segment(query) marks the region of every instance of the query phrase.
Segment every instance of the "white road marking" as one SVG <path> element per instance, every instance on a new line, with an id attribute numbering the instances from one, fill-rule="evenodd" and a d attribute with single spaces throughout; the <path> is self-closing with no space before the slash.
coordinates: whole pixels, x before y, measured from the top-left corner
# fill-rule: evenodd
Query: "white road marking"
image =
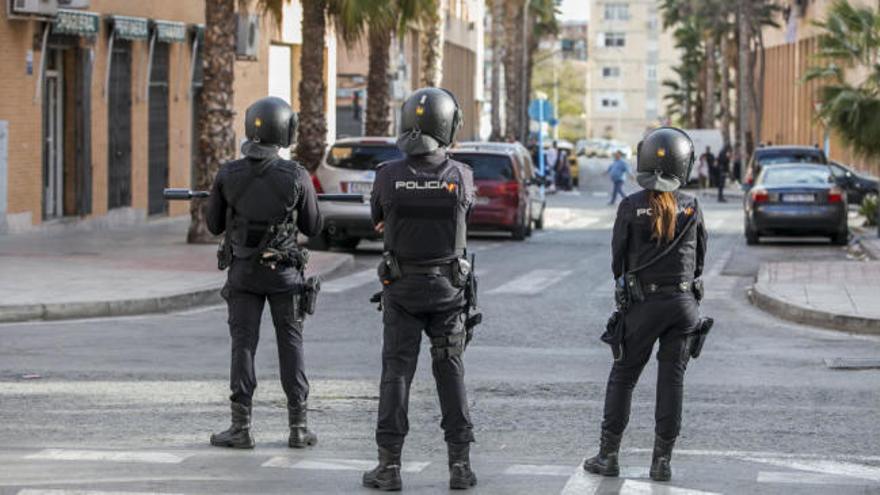
<path id="1" fill-rule="evenodd" d="M 625 480 L 618 493 L 620 495 L 721 495 L 716 492 L 709 492 L 692 489 L 680 488 L 663 484 L 630 480 Z"/>
<path id="2" fill-rule="evenodd" d="M 800 460 L 773 458 L 757 458 L 748 460 L 801 471 L 810 471 L 823 474 L 858 478 L 875 482 L 880 482 L 880 467 L 875 467 L 852 463 L 829 460 Z"/>
<path id="3" fill-rule="evenodd" d="M 561 491 L 561 495 L 594 495 L 602 483 L 603 477 L 586 473 L 580 463 Z"/>
<path id="4" fill-rule="evenodd" d="M 25 459 L 46 460 L 77 461 L 94 461 L 119 462 L 173 464 L 180 463 L 193 454 L 178 454 L 159 452 L 127 451 L 70 450 L 66 449 L 46 449 L 37 453 L 26 456 Z"/>
<path id="5" fill-rule="evenodd" d="M 861 484 L 864 482 L 852 478 L 835 475 L 819 473 L 784 471 L 759 471 L 756 482 L 761 483 L 791 484 L 834 485 Z"/>
<path id="6" fill-rule="evenodd" d="M 24 489 L 17 492 L 17 495 L 181 495 L 162 492 L 134 492 L 112 491 L 75 490 L 61 489 Z"/>
<path id="7" fill-rule="evenodd" d="M 517 464 L 509 466 L 502 474 L 509 475 L 549 476 L 571 476 L 571 466 L 549 465 L 533 465 Z"/>
<path id="8" fill-rule="evenodd" d="M 597 197 L 609 197 L 610 195 L 610 193 L 606 191 L 593 191 L 592 194 L 592 196 Z"/>
<path id="9" fill-rule="evenodd" d="M 277 456 L 270 459 L 261 465 L 263 467 L 269 467 L 293 469 L 318 470 L 341 471 L 368 471 L 376 466 L 376 461 L 344 459 L 295 459 L 284 456 Z M 425 469 L 431 462 L 404 462 L 401 466 L 401 471 L 409 473 L 418 473 Z"/>
<path id="10" fill-rule="evenodd" d="M 568 270 L 536 269 L 512 280 L 487 292 L 487 294 L 521 294 L 525 295 L 538 293 L 558 282 L 572 273 L 572 271 Z"/>
<path id="11" fill-rule="evenodd" d="M 727 457 L 746 458 L 746 460 L 763 459 L 770 459 L 779 460 L 783 459 L 826 460 L 830 456 L 826 454 L 800 453 L 790 453 L 759 451 L 719 450 L 685 449 L 676 449 L 675 455 L 685 455 L 713 457 Z M 840 455 L 830 455 L 835 459 L 869 463 L 876 462 L 880 462 L 880 456 L 876 455 L 865 456 L 861 455 L 842 454 Z M 627 452 L 638 453 L 652 453 L 654 449 L 648 448 L 634 448 L 626 450 Z"/>
<path id="12" fill-rule="evenodd" d="M 718 218 L 708 222 L 707 229 L 710 232 L 716 230 L 720 230 L 726 220 L 723 218 Z"/>
<path id="13" fill-rule="evenodd" d="M 379 281 L 376 269 L 367 269 L 336 279 L 323 283 L 321 288 L 322 292 L 333 293 L 339 293 L 374 282 L 378 287 Z"/>

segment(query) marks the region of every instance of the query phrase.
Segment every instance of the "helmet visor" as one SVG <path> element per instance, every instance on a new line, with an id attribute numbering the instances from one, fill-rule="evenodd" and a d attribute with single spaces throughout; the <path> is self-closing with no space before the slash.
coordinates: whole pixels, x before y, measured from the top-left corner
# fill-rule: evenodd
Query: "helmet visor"
<path id="1" fill-rule="evenodd" d="M 664 192 L 671 192 L 680 188 L 682 184 L 679 178 L 674 176 L 652 172 L 637 172 L 637 181 L 642 187 L 646 189 Z"/>

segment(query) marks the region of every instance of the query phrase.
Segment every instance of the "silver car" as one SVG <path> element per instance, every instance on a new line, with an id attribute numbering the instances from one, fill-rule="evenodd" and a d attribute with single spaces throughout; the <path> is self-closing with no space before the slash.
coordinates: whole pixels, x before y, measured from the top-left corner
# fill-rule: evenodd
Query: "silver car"
<path id="1" fill-rule="evenodd" d="M 337 193 L 364 194 L 364 203 L 338 202 L 329 201 L 321 203 L 321 211 L 324 218 L 324 230 L 321 235 L 311 238 L 309 244 L 312 249 L 327 249 L 334 246 L 350 249 L 355 249 L 361 239 L 378 239 L 382 237 L 374 230 L 371 218 L 369 200 L 375 175 L 375 169 L 382 162 L 404 158 L 403 154 L 397 147 L 394 138 L 378 137 L 356 137 L 337 140 L 329 149 L 313 176 L 313 181 L 318 192 L 332 194 Z"/>

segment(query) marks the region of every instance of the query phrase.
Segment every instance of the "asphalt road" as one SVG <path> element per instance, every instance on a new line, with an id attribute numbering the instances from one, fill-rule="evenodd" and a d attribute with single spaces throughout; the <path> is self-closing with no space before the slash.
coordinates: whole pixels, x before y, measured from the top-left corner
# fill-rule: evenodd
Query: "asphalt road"
<path id="1" fill-rule="evenodd" d="M 610 351 L 597 339 L 612 306 L 609 244 L 614 212 L 603 189 L 552 196 L 546 230 L 521 243 L 497 234 L 474 237 L 485 322 L 466 355 L 467 381 L 477 439 L 472 459 L 480 480 L 476 493 L 690 494 L 713 493 L 880 493 L 880 370 L 842 371 L 827 369 L 823 359 L 841 357 L 880 357 L 880 340 L 809 328 L 778 320 L 750 306 L 744 294 L 762 260 L 844 259 L 846 253 L 823 242 L 780 241 L 756 247 L 745 247 L 739 203 L 703 202 L 711 235 L 703 312 L 717 320 L 702 357 L 690 364 L 686 378 L 683 432 L 673 459 L 674 481 L 655 485 L 647 477 L 652 441 L 656 364 L 652 359 L 634 395 L 632 420 L 623 442 L 621 479 L 603 479 L 581 474 L 578 463 L 596 449 Z M 209 433 L 227 426 L 228 337 L 224 306 L 156 316 L 0 325 L 0 494 L 203 493 L 360 493 L 360 470 L 373 466 L 381 333 L 380 314 L 366 301 L 379 288 L 374 276 L 380 246 L 366 245 L 358 251 L 356 270 L 325 284 L 317 315 L 306 323 L 306 360 L 312 387 L 309 418 L 321 441 L 312 451 L 286 449 L 286 412 L 278 378 L 274 334 L 265 330 L 257 360 L 260 383 L 255 402 L 255 451 L 229 451 L 208 447 Z M 411 432 L 404 450 L 404 489 L 420 493 L 446 493 L 446 459 L 427 345 L 425 341 L 412 395 L 410 414 Z"/>

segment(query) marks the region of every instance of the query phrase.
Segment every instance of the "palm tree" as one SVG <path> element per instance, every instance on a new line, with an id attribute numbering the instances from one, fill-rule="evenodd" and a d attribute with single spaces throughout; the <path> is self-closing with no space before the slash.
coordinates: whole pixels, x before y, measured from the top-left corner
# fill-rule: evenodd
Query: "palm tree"
<path id="1" fill-rule="evenodd" d="M 441 84 L 443 73 L 443 57 L 445 41 L 445 33 L 447 0 L 435 0 L 432 8 L 426 10 L 424 22 L 425 26 L 423 34 L 420 38 L 423 64 L 422 85 L 436 87 Z"/>
<path id="2" fill-rule="evenodd" d="M 503 23 L 504 15 L 504 0 L 489 0 L 491 3 L 491 45 L 492 61 L 491 72 L 491 128 L 490 141 L 500 141 L 503 137 L 504 133 L 501 120 L 501 71 L 505 48 L 502 39 L 504 31 Z"/>
<path id="3" fill-rule="evenodd" d="M 205 38 L 203 48 L 204 83 L 199 103 L 201 119 L 197 124 L 197 131 L 200 161 L 195 164 L 194 185 L 197 189 L 209 190 L 216 174 L 222 164 L 235 156 L 233 88 L 236 45 L 236 2 L 242 10 L 247 7 L 247 2 L 239 0 L 213 0 L 205 3 Z M 214 242 L 214 238 L 207 229 L 206 218 L 207 201 L 194 200 L 190 207 L 191 221 L 187 236 L 187 242 L 192 243 Z M 259 0 L 258 6 L 265 13 L 269 13 L 277 23 L 281 21 L 281 11 L 284 0 Z"/>
<path id="4" fill-rule="evenodd" d="M 816 57 L 820 64 L 810 68 L 805 75 L 805 81 L 820 81 L 824 84 L 819 89 L 819 115 L 854 151 L 869 157 L 880 157 L 880 98 L 880 12 L 868 7 L 856 7 L 843 0 L 837 0 L 830 9 L 826 20 L 814 23 L 823 30 L 818 39 L 819 49 Z"/>
<path id="5" fill-rule="evenodd" d="M 300 110 L 295 153 L 298 160 L 309 170 L 315 170 L 323 156 L 326 145 L 327 126 L 325 113 L 326 90 L 324 80 L 324 54 L 328 5 L 327 0 L 301 0 L 302 16 L 301 79 L 299 85 Z"/>

